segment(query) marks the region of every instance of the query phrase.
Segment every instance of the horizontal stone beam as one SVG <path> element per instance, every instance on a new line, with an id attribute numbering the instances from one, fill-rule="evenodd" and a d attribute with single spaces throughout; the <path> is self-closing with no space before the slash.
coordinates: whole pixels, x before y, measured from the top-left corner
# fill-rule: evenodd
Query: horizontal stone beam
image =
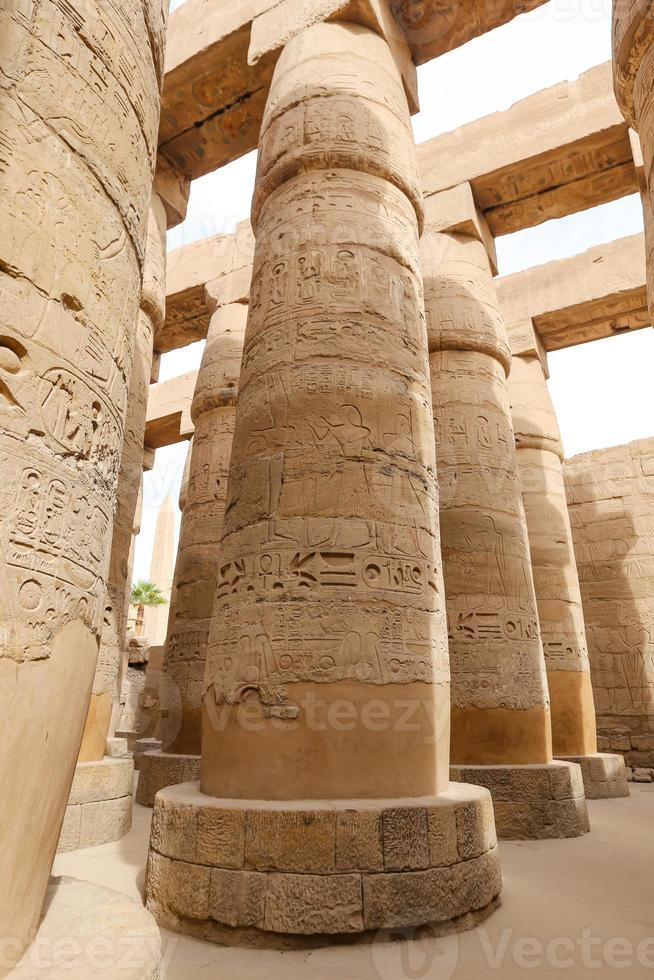
<path id="1" fill-rule="evenodd" d="M 146 453 L 166 446 L 175 444 L 191 438 L 195 429 L 191 417 L 191 406 L 198 372 L 194 371 L 154 385 L 150 387 L 146 418 L 145 443 Z"/>
<path id="2" fill-rule="evenodd" d="M 160 148 L 182 173 L 192 179 L 213 171 L 257 147 L 262 117 L 278 52 L 267 53 L 253 64 L 249 63 L 253 26 L 279 4 L 280 0 L 188 0 L 170 16 L 168 32 L 159 142 Z M 390 0 L 401 38 L 406 41 L 415 65 L 423 64 L 511 20 L 518 14 L 540 6 L 546 0 L 464 0 L 445 4 L 440 0 Z M 305 7 L 311 10 L 314 0 L 305 0 Z M 361 5 L 361 0 L 352 0 L 353 9 Z"/>
<path id="3" fill-rule="evenodd" d="M 546 351 L 554 351 L 652 325 L 647 309 L 645 253 L 644 235 L 640 234 L 598 246 L 578 255 L 531 268 L 496 280 L 500 304 L 507 324 L 531 319 Z"/>
<path id="4" fill-rule="evenodd" d="M 638 190 L 638 149 L 616 103 L 612 85 L 612 65 L 607 63 L 589 70 L 573 82 L 564 82 L 519 101 L 506 111 L 495 113 L 423 143 L 418 148 L 424 194 L 429 196 L 466 181 L 471 184 L 477 205 L 484 215 L 492 233 L 497 236 L 510 233 L 617 199 Z"/>

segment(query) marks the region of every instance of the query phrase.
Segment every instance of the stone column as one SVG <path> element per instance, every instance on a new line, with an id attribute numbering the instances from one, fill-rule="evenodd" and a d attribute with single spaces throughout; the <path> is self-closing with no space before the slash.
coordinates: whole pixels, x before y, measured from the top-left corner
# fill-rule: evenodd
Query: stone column
<path id="1" fill-rule="evenodd" d="M 225 291 L 223 282 L 207 288 L 208 305 L 213 311 L 207 341 L 198 375 L 191 411 L 195 431 L 190 458 L 188 488 L 182 520 L 161 687 L 164 709 L 159 731 L 163 752 L 147 752 L 141 760 L 137 802 L 152 806 L 157 792 L 163 787 L 200 778 L 201 714 L 208 637 L 220 565 L 220 553 L 234 424 L 236 399 L 248 309 L 246 302 L 233 302 L 219 306 Z"/>
<path id="2" fill-rule="evenodd" d="M 149 581 L 160 588 L 165 604 L 146 608 L 144 614 L 143 634 L 151 646 L 159 647 L 164 645 L 166 637 L 172 595 L 175 563 L 176 507 L 169 493 L 163 501 L 159 509 L 155 526 L 154 542 L 149 571 Z"/>
<path id="3" fill-rule="evenodd" d="M 650 315 L 654 318 L 654 177 L 651 172 L 654 162 L 654 14 L 650 0 L 613 0 L 613 57 L 615 94 L 622 112 L 630 126 L 639 133 L 644 165 L 644 188 L 640 189 L 643 203 L 647 258 L 647 274 L 648 296 Z"/>
<path id="4" fill-rule="evenodd" d="M 36 931 L 80 746 L 98 655 L 121 446 L 123 439 L 158 125 L 164 22 L 162 3 L 126 0 L 120 4 L 55 3 L 24 0 L 0 11 L 0 127 L 3 143 L 0 203 L 0 473 L 0 714 L 2 718 L 0 820 L 0 936 L 12 940 L 2 951 L 17 957 Z"/>
<path id="5" fill-rule="evenodd" d="M 629 796 L 623 757 L 618 755 L 598 754 L 595 711 L 582 603 L 563 476 L 563 450 L 559 428 L 547 385 L 547 359 L 531 321 L 508 326 L 513 357 L 509 383 L 509 391 L 536 596 L 551 702 L 553 753 L 554 757 L 581 764 L 586 798 Z"/>
<path id="6" fill-rule="evenodd" d="M 143 452 L 147 403 L 153 363 L 154 334 L 163 326 L 165 310 L 165 259 L 166 217 L 163 203 L 154 192 L 151 200 L 141 302 L 136 327 L 125 430 L 118 481 L 117 505 L 114 520 L 102 635 L 90 706 L 79 758 L 81 763 L 103 760 L 111 718 L 120 664 L 126 641 L 131 579 L 128 575 L 133 530 L 143 471 Z"/>
<path id="7" fill-rule="evenodd" d="M 447 728 L 449 685 L 426 338 L 419 266 L 420 188 L 407 104 L 398 68 L 383 37 L 352 22 L 313 26 L 288 42 L 277 63 L 262 128 L 253 216 L 256 243 L 252 289 L 240 380 L 219 571 L 205 678 L 201 782 L 164 788 L 155 800 L 147 889 L 149 906 L 160 921 L 179 931 L 202 929 L 205 939 L 290 946 L 399 925 L 449 921 L 475 909 L 477 917 L 490 909 L 501 886 L 489 793 L 474 786 L 449 786 Z"/>
<path id="8" fill-rule="evenodd" d="M 441 489 L 440 516 L 452 679 L 452 777 L 488 785 L 494 797 L 498 835 L 506 838 L 527 837 L 575 836 L 589 830 L 580 769 L 570 763 L 552 762 L 551 727 L 548 691 L 507 387 L 511 355 L 492 280 L 491 258 L 492 242 L 483 217 L 477 213 L 469 184 L 426 201 L 427 228 L 423 241 L 423 267 L 438 470 Z"/>

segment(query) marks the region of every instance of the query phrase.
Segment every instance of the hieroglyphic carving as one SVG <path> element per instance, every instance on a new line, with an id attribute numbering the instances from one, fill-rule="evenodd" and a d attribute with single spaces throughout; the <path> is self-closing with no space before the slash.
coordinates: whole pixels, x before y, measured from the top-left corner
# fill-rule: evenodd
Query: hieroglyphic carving
<path id="1" fill-rule="evenodd" d="M 483 243 L 456 233 L 428 233 L 423 239 L 423 264 L 439 479 L 441 486 L 441 519 L 452 676 L 452 704 L 463 712 L 473 709 L 525 709 L 547 705 L 548 697 L 506 382 L 510 359 L 505 327 L 493 291 L 488 257 Z M 453 760 L 462 749 L 454 743 Z"/>
<path id="2" fill-rule="evenodd" d="M 210 637 L 206 681 L 217 701 L 232 702 L 244 689 L 257 690 L 265 709 L 283 717 L 294 713 L 293 688 L 298 682 L 355 682 L 377 685 L 448 682 L 447 646 L 438 535 L 438 510 L 416 213 L 420 196 L 405 97 L 383 40 L 362 28 L 332 24 L 313 28 L 287 46 L 278 67 L 265 116 L 253 213 L 257 239 L 215 606 Z M 340 66 L 324 85 L 324 64 L 339 50 Z"/>
<path id="3" fill-rule="evenodd" d="M 168 681 L 172 681 L 182 706 L 181 731 L 168 731 L 163 746 L 169 750 L 200 754 L 199 724 L 206 663 L 206 650 L 220 564 L 220 550 L 234 425 L 235 407 L 248 305 L 234 303 L 214 311 L 196 386 L 192 409 L 195 432 L 190 455 L 188 484 L 183 511 L 173 593 L 164 658 L 164 672 Z"/>
<path id="4" fill-rule="evenodd" d="M 9 791 L 0 800 L 3 846 L 0 850 L 0 923 L 18 954 L 38 923 L 81 737 L 97 658 L 128 389 L 158 123 L 159 96 L 151 27 L 165 8 L 161 0 L 21 0 L 1 9 L 0 134 L 0 473 L 0 707 L 5 735 L 0 748 L 0 768 Z"/>
<path id="5" fill-rule="evenodd" d="M 650 766 L 654 761 L 654 740 L 651 735 L 654 718 L 654 531 L 654 441 L 649 439 L 605 450 L 599 450 L 572 458 L 565 463 L 565 479 L 575 552 L 581 589 L 596 707 L 598 734 L 605 740 L 604 747 L 624 752 L 627 764 Z"/>

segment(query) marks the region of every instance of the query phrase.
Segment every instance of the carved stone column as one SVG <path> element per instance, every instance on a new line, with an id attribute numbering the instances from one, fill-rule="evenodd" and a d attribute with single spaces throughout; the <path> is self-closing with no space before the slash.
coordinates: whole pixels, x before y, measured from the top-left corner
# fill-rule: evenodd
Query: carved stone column
<path id="1" fill-rule="evenodd" d="M 452 777 L 488 785 L 493 794 L 500 837 L 575 836 L 589 830 L 579 766 L 552 761 L 549 699 L 506 381 L 511 357 L 505 328 L 495 296 L 487 242 L 493 247 L 483 217 L 476 212 L 468 184 L 427 201 L 427 228 L 423 241 L 423 266 L 438 470 L 441 493 L 440 515 L 452 678 Z"/>
<path id="2" fill-rule="evenodd" d="M 2 718 L 0 820 L 0 937 L 12 939 L 9 955 L 19 955 L 36 930 L 80 746 L 95 673 L 103 614 L 117 480 L 126 414 L 158 124 L 165 21 L 161 2 L 138 0 L 93 5 L 76 0 L 63 4 L 25 0 L 1 8 L 0 129 L 2 133 L 0 216 L 0 473 L 0 714 Z"/>
<path id="3" fill-rule="evenodd" d="M 190 458 L 188 486 L 182 520 L 173 594 L 164 658 L 161 690 L 163 713 L 159 731 L 163 751 L 145 753 L 141 760 L 137 802 L 152 807 L 157 792 L 164 787 L 196 779 L 200 776 L 201 713 L 208 638 L 221 559 L 221 545 L 237 393 L 248 308 L 246 302 L 230 302 L 223 306 L 225 282 L 206 288 L 208 305 L 213 311 L 207 341 L 198 375 L 191 412 L 195 430 Z"/>
<path id="4" fill-rule="evenodd" d="M 219 571 L 205 678 L 201 781 L 163 789 L 155 801 L 147 887 L 148 905 L 160 921 L 179 931 L 198 930 L 209 940 L 309 946 L 333 936 L 428 922 L 446 923 L 474 909 L 483 916 L 501 888 L 490 796 L 479 787 L 449 785 L 447 731 L 449 684 L 426 337 L 419 265 L 420 190 L 407 102 L 397 66 L 383 37 L 357 24 L 333 22 L 312 27 L 288 42 L 277 64 L 263 122 L 253 214 L 256 243 L 252 289 L 240 380 Z"/>
<path id="5" fill-rule="evenodd" d="M 644 165 L 644 187 L 641 191 L 643 203 L 647 258 L 647 282 L 650 315 L 654 316 L 654 177 L 652 173 L 654 162 L 654 13 L 650 0 L 613 0 L 613 57 L 615 94 L 619 105 L 629 125 L 639 133 Z"/>
<path id="6" fill-rule="evenodd" d="M 553 753 L 554 757 L 581 764 L 586 798 L 629 796 L 623 757 L 618 755 L 598 754 L 595 711 L 582 603 L 563 476 L 563 451 L 558 424 L 547 386 L 547 361 L 531 321 L 509 326 L 509 335 L 513 357 L 509 383 L 509 390 L 536 596 L 551 702 Z"/>

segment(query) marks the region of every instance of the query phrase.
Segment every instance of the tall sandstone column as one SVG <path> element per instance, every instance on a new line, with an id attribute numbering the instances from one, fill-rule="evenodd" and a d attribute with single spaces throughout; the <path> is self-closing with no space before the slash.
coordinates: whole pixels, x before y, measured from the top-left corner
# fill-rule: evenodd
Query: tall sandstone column
<path id="1" fill-rule="evenodd" d="M 493 284 L 487 242 L 491 242 L 483 217 L 476 212 L 469 185 L 426 201 L 427 230 L 423 239 L 423 267 L 438 470 L 441 489 L 441 531 L 452 679 L 452 778 L 482 783 L 492 790 L 499 836 L 528 837 L 575 836 L 589 830 L 579 766 L 552 761 L 551 728 L 548 691 L 507 387 L 511 355 Z"/>
<path id="2" fill-rule="evenodd" d="M 652 171 L 654 164 L 654 11 L 650 0 L 613 0 L 613 53 L 614 85 L 617 101 L 629 125 L 639 133 L 643 153 L 645 188 L 642 194 L 644 213 L 647 260 L 647 278 L 650 315 L 654 316 L 654 175 Z"/>
<path id="3" fill-rule="evenodd" d="M 563 449 L 557 420 L 548 390 L 546 357 L 531 321 L 509 325 L 509 336 L 513 356 L 509 384 L 509 391 L 536 596 L 551 702 L 553 755 L 581 765 L 586 798 L 628 796 L 624 761 L 620 755 L 597 754 L 596 720 L 583 610 L 563 476 Z"/>
<path id="4" fill-rule="evenodd" d="M 419 267 L 420 194 L 413 139 L 400 74 L 384 37 L 356 24 L 335 22 L 311 27 L 289 42 L 278 60 L 263 121 L 253 213 L 256 241 L 253 280 L 237 406 L 221 554 L 205 681 L 201 782 L 164 788 L 155 800 L 147 889 L 149 906 L 159 921 L 181 931 L 202 929 L 204 938 L 277 945 L 310 944 L 330 936 L 436 921 L 490 909 L 501 886 L 490 796 L 475 786 L 449 786 L 447 728 L 449 685 L 426 338 Z"/>
<path id="5" fill-rule="evenodd" d="M 98 655 L 118 472 L 123 438 L 157 134 L 165 23 L 161 2 L 138 0 L 89 4 L 76 0 L 63 4 L 25 0 L 0 11 L 0 128 L 2 132 L 0 219 L 3 231 L 0 246 L 0 473 L 0 713 L 4 722 L 0 749 L 2 841 L 0 847 L 0 935 L 11 939 L 16 956 L 32 938 L 38 922 L 81 741 Z"/>
<path id="6" fill-rule="evenodd" d="M 142 292 L 135 333 L 132 368 L 118 482 L 117 504 L 114 519 L 102 634 L 92 696 L 79 758 L 80 762 L 98 761 L 103 758 L 115 700 L 117 679 L 126 642 L 131 577 L 129 573 L 133 531 L 143 471 L 143 454 L 147 402 L 153 365 L 154 334 L 163 327 L 165 308 L 165 261 L 166 217 L 164 207 L 158 195 L 153 192 L 150 207 Z"/>
<path id="7" fill-rule="evenodd" d="M 222 305 L 225 283 L 207 286 L 207 300 L 213 312 L 195 390 L 191 411 L 195 432 L 190 456 L 188 485 L 182 519 L 173 593 L 163 665 L 162 692 L 164 713 L 159 730 L 163 752 L 146 752 L 141 760 L 137 802 L 152 806 L 157 792 L 163 787 L 196 779 L 200 776 L 201 714 L 208 639 L 221 558 L 221 545 L 235 415 L 235 409 L 248 309 L 246 302 L 232 302 Z"/>

